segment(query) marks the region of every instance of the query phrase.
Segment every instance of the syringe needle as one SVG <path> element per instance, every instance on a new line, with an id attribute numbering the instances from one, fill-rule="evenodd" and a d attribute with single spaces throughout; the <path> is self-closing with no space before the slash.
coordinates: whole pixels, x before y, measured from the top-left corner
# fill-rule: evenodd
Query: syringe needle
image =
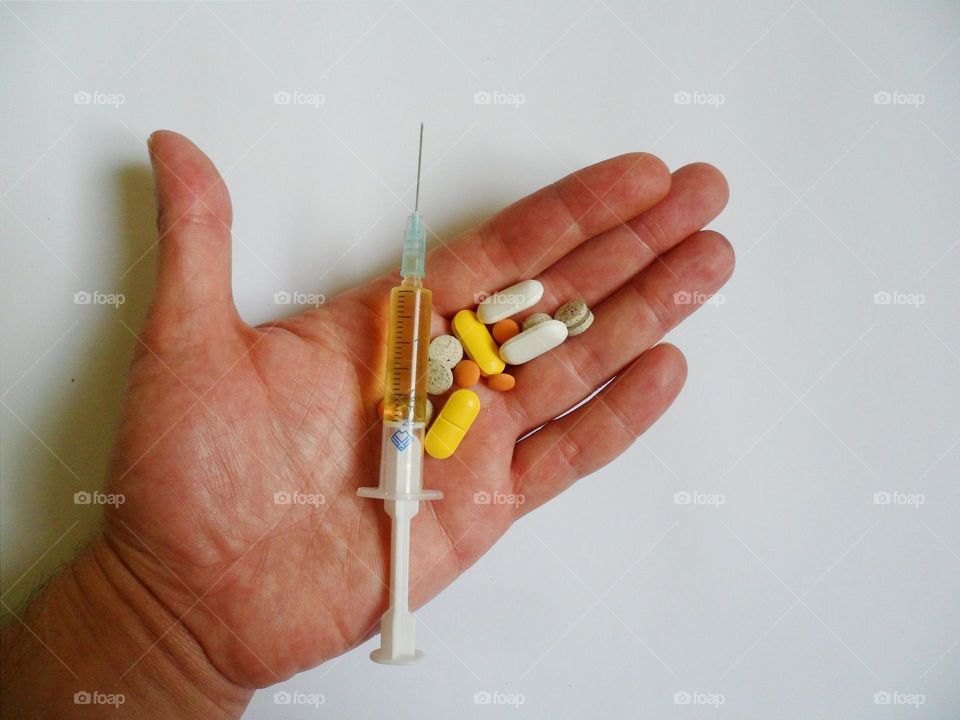
<path id="1" fill-rule="evenodd" d="M 418 211 L 421 174 L 423 142 L 423 122 L 420 127 L 415 204 L 415 208 L 409 217 L 403 245 L 403 257 L 401 265 L 401 277 L 423 279 L 426 244 L 425 229 Z"/>
<path id="2" fill-rule="evenodd" d="M 423 132 L 424 126 L 421 121 L 420 128 L 417 174 L 416 186 L 415 207 L 414 212 L 418 212 L 419 200 L 419 194 L 421 171 L 421 167 L 423 143 Z"/>

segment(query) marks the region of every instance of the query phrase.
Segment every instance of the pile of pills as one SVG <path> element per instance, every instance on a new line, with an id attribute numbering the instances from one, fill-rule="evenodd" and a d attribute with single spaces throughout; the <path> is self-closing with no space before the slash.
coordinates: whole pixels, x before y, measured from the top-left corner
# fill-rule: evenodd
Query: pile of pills
<path id="1" fill-rule="evenodd" d="M 451 457 L 480 412 L 480 398 L 471 388 L 485 378 L 487 387 L 498 392 L 508 392 L 516 386 L 515 376 L 504 371 L 507 367 L 524 364 L 557 347 L 569 337 L 581 334 L 592 325 L 594 316 L 584 301 L 579 299 L 560 305 L 553 317 L 545 313 L 533 313 L 519 322 L 514 317 L 537 304 L 543 296 L 543 286 L 538 280 L 524 280 L 484 299 L 475 310 L 465 309 L 456 313 L 451 324 L 454 335 L 441 335 L 431 341 L 428 354 L 427 391 L 431 396 L 443 395 L 457 385 L 432 422 L 433 404 L 427 400 L 428 428 L 424 443 L 426 452 L 436 459 Z"/>

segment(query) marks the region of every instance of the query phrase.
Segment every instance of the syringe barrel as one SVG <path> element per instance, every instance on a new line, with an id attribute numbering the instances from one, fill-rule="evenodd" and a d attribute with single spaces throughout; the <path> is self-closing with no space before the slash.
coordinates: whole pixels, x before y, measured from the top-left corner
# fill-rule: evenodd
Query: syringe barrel
<path id="1" fill-rule="evenodd" d="M 405 278 L 402 284 L 391 291 L 384 399 L 384 420 L 424 423 L 426 417 L 426 380 L 431 323 L 432 293 L 424 287 L 419 279 Z"/>
<path id="2" fill-rule="evenodd" d="M 382 433 L 379 489 L 394 497 L 417 495 L 422 491 L 424 423 L 398 422 L 384 420 Z"/>

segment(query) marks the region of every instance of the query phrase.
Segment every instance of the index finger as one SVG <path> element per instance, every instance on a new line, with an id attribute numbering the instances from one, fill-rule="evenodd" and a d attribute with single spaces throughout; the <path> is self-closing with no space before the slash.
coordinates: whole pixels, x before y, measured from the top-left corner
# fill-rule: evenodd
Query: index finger
<path id="1" fill-rule="evenodd" d="M 429 285 L 433 291 L 433 303 L 438 312 L 445 315 L 475 304 L 475 294 L 501 289 L 521 279 L 533 277 L 577 246 L 598 234 L 625 223 L 663 199 L 669 193 L 671 176 L 661 159 L 646 153 L 628 153 L 581 169 L 509 206 L 453 242 L 433 250 L 427 257 L 426 271 Z"/>

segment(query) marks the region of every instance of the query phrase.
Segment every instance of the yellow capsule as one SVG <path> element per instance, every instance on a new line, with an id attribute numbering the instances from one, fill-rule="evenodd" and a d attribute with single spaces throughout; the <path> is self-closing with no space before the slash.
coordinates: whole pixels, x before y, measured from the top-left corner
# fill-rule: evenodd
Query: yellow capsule
<path id="1" fill-rule="evenodd" d="M 472 310 L 461 310 L 455 316 L 452 322 L 452 328 L 454 333 L 461 342 L 468 356 L 477 363 L 483 375 L 493 375 L 501 373 L 505 368 L 505 363 L 500 357 L 497 344 L 485 325 L 480 321 Z"/>
<path id="2" fill-rule="evenodd" d="M 445 459 L 453 454 L 479 413 L 481 407 L 478 395 L 469 389 L 459 389 L 450 396 L 440 413 L 434 420 L 425 437 L 424 446 L 427 453 L 432 457 L 438 459 Z"/>

